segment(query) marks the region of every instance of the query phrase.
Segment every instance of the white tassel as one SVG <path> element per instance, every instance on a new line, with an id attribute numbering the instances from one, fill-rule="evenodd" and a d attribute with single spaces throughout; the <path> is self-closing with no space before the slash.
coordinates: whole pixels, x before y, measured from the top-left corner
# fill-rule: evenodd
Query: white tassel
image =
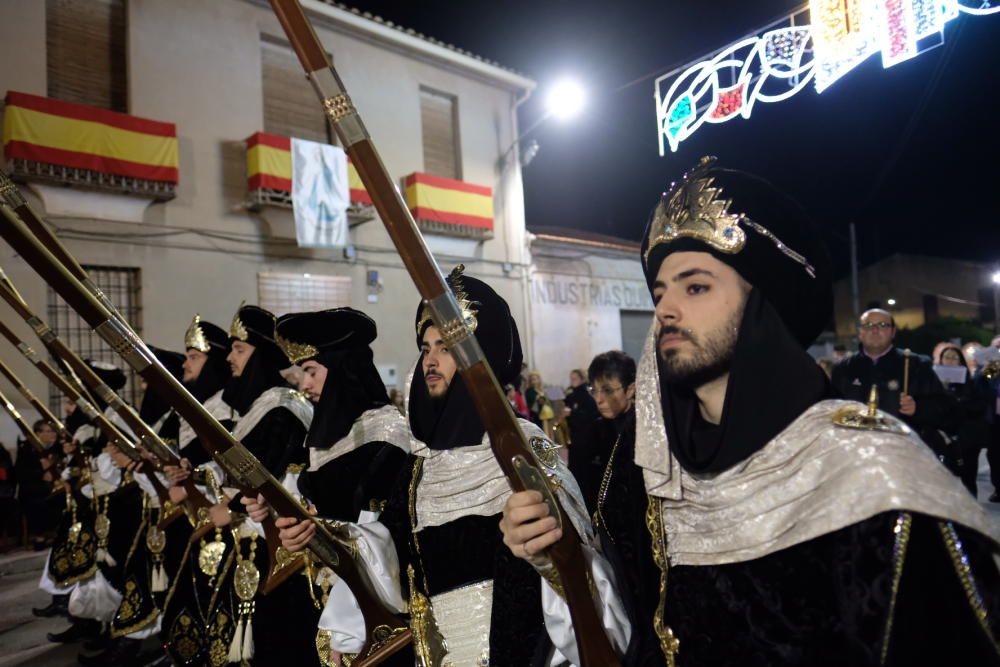
<path id="1" fill-rule="evenodd" d="M 167 590 L 169 581 L 162 563 L 158 563 L 154 569 L 151 584 L 151 591 L 155 593 L 163 592 Z"/>
<path id="2" fill-rule="evenodd" d="M 252 625 L 252 616 L 247 616 L 244 633 L 242 647 L 242 660 L 249 660 L 253 658 L 254 654 L 254 647 Z"/>
<path id="3" fill-rule="evenodd" d="M 229 648 L 228 659 L 229 663 L 240 663 L 241 659 L 240 655 L 243 639 L 243 620 L 241 619 L 238 623 L 231 643 Z"/>
<path id="4" fill-rule="evenodd" d="M 96 553 L 96 557 L 97 561 L 105 563 L 111 567 L 116 567 L 117 563 L 115 560 L 107 550 L 103 548 L 98 548 Z"/>

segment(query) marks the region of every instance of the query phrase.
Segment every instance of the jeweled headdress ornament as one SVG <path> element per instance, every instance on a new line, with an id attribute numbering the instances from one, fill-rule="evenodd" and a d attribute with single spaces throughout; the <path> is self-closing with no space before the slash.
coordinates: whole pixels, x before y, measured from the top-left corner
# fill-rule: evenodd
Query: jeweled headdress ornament
<path id="1" fill-rule="evenodd" d="M 716 163 L 716 157 L 707 156 L 702 158 L 696 167 L 684 175 L 679 183 L 673 184 L 670 190 L 663 194 L 654 214 L 644 258 L 647 263 L 651 251 L 659 245 L 672 242 L 685 237 L 696 239 L 723 253 L 736 254 L 743 249 L 747 241 L 746 229 L 750 229 L 769 239 L 784 254 L 801 265 L 811 277 L 815 277 L 815 270 L 802 255 L 789 248 L 768 230 L 741 212 L 731 212 L 732 199 L 726 198 L 722 188 L 713 186 L 716 177 L 708 173 Z"/>
<path id="2" fill-rule="evenodd" d="M 308 343 L 298 343 L 291 341 L 284 337 L 276 330 L 275 333 L 275 342 L 293 364 L 297 364 L 302 361 L 318 356 L 319 352 L 318 348 Z"/>
<path id="3" fill-rule="evenodd" d="M 464 264 L 458 264 L 445 279 L 459 304 L 463 317 L 471 332 L 475 331 L 478 324 L 476 316 L 477 312 L 468 296 L 463 284 L 463 273 L 465 269 Z M 422 311 L 416 329 L 418 336 L 432 320 L 432 315 L 429 306 L 425 305 Z"/>
<path id="4" fill-rule="evenodd" d="M 210 344 L 201 326 L 201 321 L 200 314 L 196 314 L 193 319 L 185 334 L 185 349 L 194 349 L 203 353 L 208 353 L 210 350 Z"/>
<path id="5" fill-rule="evenodd" d="M 229 331 L 229 337 L 245 342 L 248 340 L 249 334 L 244 324 L 240 318 L 240 313 L 246 302 L 242 301 L 234 316 Z"/>

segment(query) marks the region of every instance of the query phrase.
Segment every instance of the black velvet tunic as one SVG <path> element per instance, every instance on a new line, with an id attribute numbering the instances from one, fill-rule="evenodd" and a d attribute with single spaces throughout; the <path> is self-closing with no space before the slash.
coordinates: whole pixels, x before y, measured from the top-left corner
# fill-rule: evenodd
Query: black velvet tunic
<path id="1" fill-rule="evenodd" d="M 328 462 L 315 471 L 303 471 L 298 478 L 298 491 L 315 505 L 320 516 L 343 521 L 357 521 L 360 511 L 380 508 L 388 498 L 407 456 L 406 452 L 398 447 L 382 441 L 372 441 Z"/>
<path id="2" fill-rule="evenodd" d="M 380 519 L 391 533 L 399 558 L 403 596 L 408 599 L 407 566 L 414 566 L 417 582 L 427 581 L 426 595 L 433 596 L 471 584 L 490 579 L 494 581 L 489 646 L 491 667 L 523 667 L 537 663 L 546 640 L 541 611 L 540 581 L 536 572 L 524 561 L 513 556 L 503 543 L 499 525 L 501 515 L 485 516 L 469 515 L 439 526 L 426 528 L 414 534 L 411 528 L 410 503 L 410 488 L 417 457 L 410 455 L 399 476 L 389 501 Z"/>
<path id="3" fill-rule="evenodd" d="M 966 556 L 992 638 L 1000 636 L 1000 579 L 985 537 L 924 515 L 912 514 L 909 542 L 901 561 L 894 552 L 895 527 L 901 512 L 889 512 L 752 561 L 714 566 L 678 566 L 670 568 L 666 590 L 665 621 L 680 642 L 677 665 L 803 665 L 1000 665 L 1000 652 L 974 614 L 976 603 L 963 587 L 960 576 L 964 568 L 954 560 Z M 641 469 L 633 463 L 634 425 L 624 432 L 612 461 L 598 520 L 605 553 L 613 565 L 634 632 L 625 660 L 627 666 L 660 666 L 666 664 L 651 622 L 658 604 L 660 573 L 652 558 L 651 541 L 645 522 L 647 500 Z M 942 529 L 954 529 L 961 543 L 958 551 L 946 543 Z M 902 563 L 895 605 L 892 594 L 897 564 Z"/>

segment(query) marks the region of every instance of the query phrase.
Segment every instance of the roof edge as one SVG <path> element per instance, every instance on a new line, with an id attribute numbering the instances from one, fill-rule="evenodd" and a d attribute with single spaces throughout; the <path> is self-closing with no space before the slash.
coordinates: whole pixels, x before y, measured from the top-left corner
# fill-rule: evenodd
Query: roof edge
<path id="1" fill-rule="evenodd" d="M 509 88 L 526 91 L 534 90 L 537 85 L 534 80 L 455 47 L 403 28 L 376 16 L 369 18 L 360 11 L 330 0 L 299 0 L 305 11 L 317 14 L 332 22 L 349 28 L 370 37 L 448 64 L 503 84 Z"/>

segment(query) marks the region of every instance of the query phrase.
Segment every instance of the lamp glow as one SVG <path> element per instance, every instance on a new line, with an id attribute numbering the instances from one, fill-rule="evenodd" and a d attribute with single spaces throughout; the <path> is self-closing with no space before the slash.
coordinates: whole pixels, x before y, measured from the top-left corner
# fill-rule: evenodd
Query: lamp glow
<path id="1" fill-rule="evenodd" d="M 570 80 L 563 80 L 555 85 L 550 91 L 546 100 L 546 106 L 549 113 L 562 121 L 573 117 L 580 113 L 586 102 L 586 95 L 584 90 L 577 82 Z"/>
<path id="2" fill-rule="evenodd" d="M 895 306 L 897 302 L 896 301 L 894 298 L 890 298 L 887 300 L 887 304 L 890 306 Z"/>
<path id="3" fill-rule="evenodd" d="M 994 285 L 1000 285 L 1000 271 L 997 271 L 992 274 L 991 278 Z"/>

